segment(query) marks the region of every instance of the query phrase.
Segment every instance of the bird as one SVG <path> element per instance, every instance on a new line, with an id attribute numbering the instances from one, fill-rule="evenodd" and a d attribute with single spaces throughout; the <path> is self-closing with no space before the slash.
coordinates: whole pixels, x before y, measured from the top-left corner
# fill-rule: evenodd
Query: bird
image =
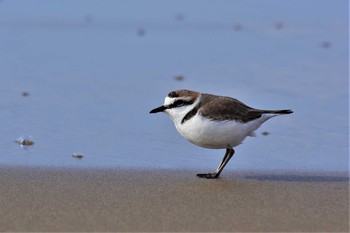
<path id="1" fill-rule="evenodd" d="M 235 153 L 234 148 L 242 143 L 247 136 L 255 136 L 255 131 L 265 122 L 272 117 L 282 115 L 294 113 L 291 109 L 283 110 L 262 110 L 253 108 L 234 98 L 230 97 L 203 93 L 196 91 L 182 89 L 170 92 L 165 98 L 163 105 L 150 111 L 151 114 L 162 112 L 166 113 L 170 117 L 181 136 L 190 142 L 200 147 L 211 149 L 226 149 L 225 155 L 214 173 L 201 173 L 196 175 L 201 178 L 214 179 L 218 178 L 225 167 Z"/>

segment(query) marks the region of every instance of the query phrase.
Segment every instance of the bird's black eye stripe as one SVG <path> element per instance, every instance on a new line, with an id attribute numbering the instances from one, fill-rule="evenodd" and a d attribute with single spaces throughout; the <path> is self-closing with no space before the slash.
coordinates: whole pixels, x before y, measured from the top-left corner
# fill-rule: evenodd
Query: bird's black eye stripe
<path id="1" fill-rule="evenodd" d="M 192 101 L 187 101 L 179 99 L 180 100 L 177 100 L 172 104 L 168 107 L 171 108 L 180 107 L 186 105 L 190 105 L 194 102 Z"/>

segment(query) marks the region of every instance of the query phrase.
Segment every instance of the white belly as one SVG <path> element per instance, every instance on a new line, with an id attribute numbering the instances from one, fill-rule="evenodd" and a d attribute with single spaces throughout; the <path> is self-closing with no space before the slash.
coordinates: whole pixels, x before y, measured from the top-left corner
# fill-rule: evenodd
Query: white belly
<path id="1" fill-rule="evenodd" d="M 197 114 L 197 115 L 187 121 L 183 124 L 179 123 L 174 123 L 178 131 L 183 137 L 189 141 L 194 144 L 202 147 L 216 149 L 220 149 L 230 147 L 235 147 L 240 144 L 248 135 L 252 135 L 255 130 L 264 122 L 272 116 L 262 117 L 253 121 L 246 123 L 241 123 L 234 121 L 213 121 L 203 117 Z"/>

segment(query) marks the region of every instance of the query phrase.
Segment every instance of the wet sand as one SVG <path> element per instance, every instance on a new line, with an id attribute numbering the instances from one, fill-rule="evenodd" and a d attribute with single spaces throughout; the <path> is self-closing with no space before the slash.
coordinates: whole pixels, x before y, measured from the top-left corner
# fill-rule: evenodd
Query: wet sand
<path id="1" fill-rule="evenodd" d="M 347 174 L 338 174 L 263 172 L 234 172 L 226 171 L 221 179 L 215 180 L 200 179 L 195 177 L 195 171 L 174 171 L 158 170 L 154 171 L 138 170 L 94 170 L 23 168 L 7 168 L 0 168 L 0 231 L 158 231 L 301 231 L 349 232 L 349 204 L 349 179 Z"/>

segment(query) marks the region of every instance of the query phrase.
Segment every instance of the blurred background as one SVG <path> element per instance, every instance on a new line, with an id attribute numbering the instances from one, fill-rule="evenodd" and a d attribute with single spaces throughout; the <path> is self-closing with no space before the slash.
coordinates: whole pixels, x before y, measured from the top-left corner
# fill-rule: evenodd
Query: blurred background
<path id="1" fill-rule="evenodd" d="M 248 138 L 237 148 L 235 156 L 225 169 L 238 170 L 272 170 L 347 171 L 349 166 L 349 120 L 348 37 L 349 29 L 348 0 L 307 0 L 238 0 L 216 1 L 203 0 L 179 1 L 49 0 L 0 0 L 0 166 L 25 166 L 101 168 L 183 169 L 214 170 L 224 155 L 224 151 L 199 148 L 182 139 L 166 114 L 149 115 L 150 110 L 161 105 L 166 95 L 172 90 L 187 89 L 234 97 L 255 108 L 268 109 L 294 109 L 294 114 L 275 118 L 265 123 L 257 132 L 258 138 Z M 29 146 L 22 146 L 14 141 L 29 138 L 35 143 Z M 78 153 L 84 157 L 71 156 Z"/>

